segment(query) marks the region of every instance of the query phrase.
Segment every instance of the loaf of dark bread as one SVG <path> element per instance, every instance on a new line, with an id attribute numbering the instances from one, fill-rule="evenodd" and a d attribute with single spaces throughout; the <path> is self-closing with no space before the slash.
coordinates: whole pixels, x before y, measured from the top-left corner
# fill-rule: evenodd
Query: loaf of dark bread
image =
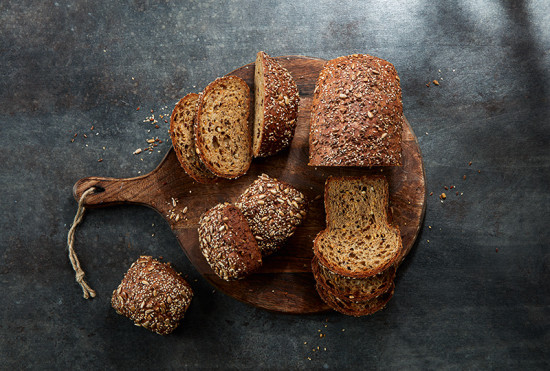
<path id="1" fill-rule="evenodd" d="M 141 256 L 129 269 L 118 288 L 112 294 L 111 303 L 117 313 L 125 316 L 134 321 L 135 325 L 143 327 L 162 335 L 169 334 L 176 328 L 183 317 L 193 297 L 193 291 L 187 282 L 167 263 L 162 263 L 149 256 Z"/>
<path id="2" fill-rule="evenodd" d="M 305 196 L 293 186 L 263 174 L 244 191 L 235 204 L 243 213 L 257 241 L 264 257 L 271 254 L 279 249 L 289 237 L 293 235 L 297 227 L 305 217 L 307 210 L 307 201 Z"/>
<path id="3" fill-rule="evenodd" d="M 334 59 L 327 62 L 319 76 L 315 90 L 312 106 L 309 139 L 309 166 L 392 166 L 401 165 L 401 138 L 403 118 L 403 111 L 399 78 L 393 65 L 385 60 L 368 55 L 355 54 Z"/>
<path id="4" fill-rule="evenodd" d="M 390 289 L 394 279 L 396 270 L 394 265 L 379 274 L 364 278 L 350 278 L 336 273 L 325 267 L 315 257 L 312 261 L 312 271 L 317 284 L 323 286 L 326 291 L 335 297 L 352 300 L 368 300 L 379 296 Z"/>
<path id="5" fill-rule="evenodd" d="M 222 279 L 226 280 L 241 279 L 260 267 L 262 263 L 261 253 L 255 238 L 242 212 L 236 207 L 228 203 L 216 205 L 201 216 L 198 229 L 200 249 L 213 271 Z"/>
<path id="6" fill-rule="evenodd" d="M 327 291 L 325 287 L 317 283 L 316 288 L 318 293 L 321 298 L 330 308 L 343 314 L 357 317 L 372 314 L 384 308 L 394 294 L 394 287 L 393 282 L 388 291 L 377 297 L 367 300 L 361 300 L 347 299 L 336 297 Z"/>
<path id="7" fill-rule="evenodd" d="M 219 178 L 207 169 L 198 156 L 196 150 L 194 135 L 194 122 L 196 117 L 199 94 L 190 93 L 180 100 L 175 106 L 171 116 L 170 125 L 170 134 L 174 150 L 181 165 L 185 172 L 195 180 L 201 183 L 210 183 L 215 182 Z"/>
<path id="8" fill-rule="evenodd" d="M 275 60 L 261 50 L 257 55 L 255 66 L 255 113 L 253 139 L 253 156 L 262 157 L 273 155 L 290 144 L 296 127 L 299 102 L 299 95 L 297 86 L 290 73 Z"/>
<path id="9" fill-rule="evenodd" d="M 197 117 L 195 121 L 195 134 L 196 148 L 201 160 L 208 169 L 216 175 L 225 178 L 236 178 L 246 173 L 250 165 L 252 158 L 251 148 L 252 144 L 249 125 L 249 118 L 251 109 L 250 102 L 250 89 L 244 80 L 235 76 L 226 76 L 217 79 L 208 85 L 200 95 L 199 99 Z"/>
<path id="10" fill-rule="evenodd" d="M 320 232 L 314 240 L 314 253 L 321 264 L 334 272 L 347 277 L 362 278 L 372 276 L 384 271 L 397 262 L 402 249 L 402 245 L 399 228 L 388 223 L 388 210 L 389 196 L 388 184 L 384 176 L 364 176 L 362 177 L 328 177 L 325 186 L 325 205 L 327 229 Z"/>

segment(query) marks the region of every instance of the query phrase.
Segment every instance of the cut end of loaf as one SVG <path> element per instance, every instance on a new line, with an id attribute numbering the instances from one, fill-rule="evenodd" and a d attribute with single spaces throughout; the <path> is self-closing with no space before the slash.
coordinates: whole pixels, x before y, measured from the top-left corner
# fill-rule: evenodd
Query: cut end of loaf
<path id="1" fill-rule="evenodd" d="M 255 112 L 253 142 L 253 156 L 258 157 L 264 157 L 272 155 L 289 146 L 296 128 L 299 103 L 299 95 L 297 86 L 291 74 L 279 63 L 261 50 L 257 55 L 255 66 Z"/>

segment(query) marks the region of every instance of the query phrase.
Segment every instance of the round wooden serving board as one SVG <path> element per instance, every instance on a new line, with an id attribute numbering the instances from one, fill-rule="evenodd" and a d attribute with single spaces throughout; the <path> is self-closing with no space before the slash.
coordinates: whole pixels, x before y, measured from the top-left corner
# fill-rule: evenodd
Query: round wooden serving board
<path id="1" fill-rule="evenodd" d="M 263 159 L 254 159 L 247 174 L 236 180 L 224 180 L 216 184 L 200 184 L 192 180 L 180 166 L 172 148 L 158 166 L 149 174 L 138 177 L 125 179 L 90 177 L 79 180 L 72 190 L 77 201 L 84 191 L 91 187 L 98 187 L 100 191 L 90 194 L 85 201 L 85 207 L 98 207 L 124 203 L 146 205 L 158 211 L 169 223 L 187 256 L 199 272 L 215 287 L 228 295 L 257 307 L 269 310 L 292 313 L 314 313 L 329 309 L 320 299 L 314 287 L 315 283 L 311 272 L 312 242 L 318 232 L 325 228 L 325 216 L 322 196 L 326 177 L 331 176 L 353 176 L 369 174 L 385 174 L 390 184 L 390 203 L 394 223 L 400 226 L 403 245 L 402 259 L 407 255 L 415 241 L 424 215 L 426 196 L 424 171 L 421 153 L 414 132 L 406 120 L 402 140 L 403 167 L 368 168 L 350 167 L 311 167 L 307 165 L 309 153 L 308 142 L 309 122 L 313 91 L 319 74 L 324 64 L 324 60 L 300 56 L 277 57 L 280 63 L 291 72 L 299 88 L 300 104 L 297 128 L 290 148 L 274 156 Z M 310 207 L 305 221 L 300 225 L 279 254 L 266 258 L 261 269 L 243 280 L 228 282 L 219 279 L 209 267 L 199 249 L 197 228 L 200 215 L 219 202 L 233 202 L 262 172 L 291 184 L 304 193 L 310 199 Z M 253 62 L 230 73 L 245 79 L 253 93 L 254 67 Z M 185 219 L 170 218 L 171 209 L 180 212 L 184 207 L 188 208 Z M 172 199 L 178 200 L 175 209 Z"/>

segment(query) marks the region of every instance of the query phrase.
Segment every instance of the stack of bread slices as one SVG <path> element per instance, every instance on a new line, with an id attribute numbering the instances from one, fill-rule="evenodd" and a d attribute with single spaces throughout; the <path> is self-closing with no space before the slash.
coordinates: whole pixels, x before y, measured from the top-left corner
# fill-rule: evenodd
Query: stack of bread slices
<path id="1" fill-rule="evenodd" d="M 393 295 L 396 268 L 402 249 L 402 245 L 399 227 L 390 224 L 388 214 L 389 191 L 386 179 L 382 176 L 364 176 L 360 177 L 328 177 L 325 186 L 325 195 L 326 229 L 320 232 L 314 240 L 314 257 L 312 261 L 312 270 L 317 283 L 316 288 L 323 301 L 333 309 L 348 315 L 359 316 L 371 314 L 383 308 Z"/>
<path id="2" fill-rule="evenodd" d="M 253 157 L 263 157 L 272 155 L 289 146 L 295 131 L 299 102 L 298 88 L 290 73 L 275 60 L 263 52 L 258 52 L 255 66 L 254 91 L 255 106 L 251 106 L 251 95 L 250 88 L 244 80 L 236 76 L 227 76 L 219 78 L 211 83 L 199 94 L 188 94 L 177 103 L 171 116 L 170 131 L 172 142 L 178 159 L 185 172 L 196 181 L 202 183 L 213 183 L 223 178 L 232 179 L 240 177 L 248 171 Z M 253 119 L 252 128 L 250 123 Z"/>

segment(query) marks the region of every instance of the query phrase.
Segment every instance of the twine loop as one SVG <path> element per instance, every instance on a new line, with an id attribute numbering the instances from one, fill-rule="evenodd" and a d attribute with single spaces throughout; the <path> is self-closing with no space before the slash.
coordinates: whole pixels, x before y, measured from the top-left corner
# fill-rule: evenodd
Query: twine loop
<path id="1" fill-rule="evenodd" d="M 82 268 L 81 268 L 79 260 L 74 249 L 75 234 L 76 228 L 81 222 L 83 218 L 85 209 L 84 204 L 85 198 L 90 194 L 96 191 L 96 187 L 91 187 L 82 194 L 78 202 L 78 209 L 68 234 L 67 242 L 69 254 L 69 258 L 74 271 L 75 271 L 75 279 L 81 287 L 83 292 L 83 297 L 86 299 L 92 298 L 96 296 L 96 292 L 88 285 L 84 278 L 85 274 Z"/>

